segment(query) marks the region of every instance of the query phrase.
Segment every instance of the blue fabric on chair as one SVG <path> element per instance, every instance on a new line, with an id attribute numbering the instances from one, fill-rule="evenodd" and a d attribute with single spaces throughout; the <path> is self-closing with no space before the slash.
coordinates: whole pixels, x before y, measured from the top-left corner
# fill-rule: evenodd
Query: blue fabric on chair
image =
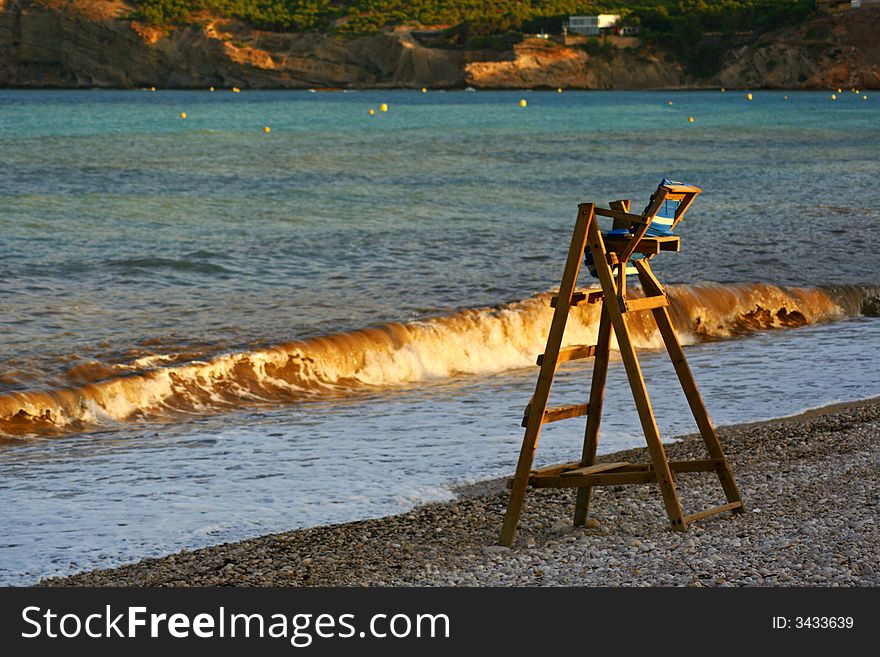
<path id="1" fill-rule="evenodd" d="M 587 267 L 590 274 L 593 278 L 598 278 L 598 274 L 594 262 L 591 251 L 587 248 L 584 255 L 584 263 Z M 637 274 L 638 270 L 631 264 L 633 260 L 640 259 L 644 257 L 642 254 L 633 254 L 628 263 L 626 271 L 627 274 Z M 618 265 L 612 265 L 612 273 L 616 278 Z"/>
<path id="2" fill-rule="evenodd" d="M 674 222 L 675 214 L 679 206 L 681 201 L 677 200 L 668 200 L 664 201 L 647 231 L 645 236 L 652 237 L 664 237 L 673 235 L 671 228 Z M 685 185 L 686 183 L 671 180 L 664 178 L 658 187 L 658 189 L 665 185 Z M 656 195 L 652 195 L 645 209 L 645 212 L 650 207 Z"/>

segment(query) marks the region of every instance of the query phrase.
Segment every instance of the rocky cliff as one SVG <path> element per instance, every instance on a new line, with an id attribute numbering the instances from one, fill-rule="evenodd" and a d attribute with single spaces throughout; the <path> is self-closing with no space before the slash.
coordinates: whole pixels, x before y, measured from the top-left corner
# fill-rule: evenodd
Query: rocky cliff
<path id="1" fill-rule="evenodd" d="M 541 88 L 639 89 L 714 86 L 821 88 L 839 86 L 880 87 L 880 10 L 856 10 L 833 16 L 819 16 L 798 27 L 767 34 L 731 53 L 719 76 L 711 79 L 690 78 L 671 56 L 648 47 L 568 47 L 538 39 L 524 40 L 508 52 L 462 50 L 428 47 L 406 29 L 355 38 L 306 33 L 282 33 L 257 30 L 239 21 L 200 16 L 187 26 L 160 30 L 131 20 L 133 8 L 122 0 L 0 0 L 0 86 L 43 87 L 200 87 L 297 88 L 324 87 Z"/>
<path id="2" fill-rule="evenodd" d="M 587 89 L 638 89 L 683 87 L 696 83 L 686 76 L 681 66 L 650 48 L 601 48 L 592 54 L 586 49 L 578 47 L 565 47 L 539 39 L 527 39 L 515 46 L 509 57 L 502 59 L 498 57 L 465 63 L 465 79 L 468 85 L 478 88 L 526 88 L 557 87 Z"/>
<path id="3" fill-rule="evenodd" d="M 286 34 L 255 30 L 238 21 L 206 19 L 188 26 L 165 30 L 145 26 L 129 19 L 133 8 L 118 0 L 0 0 L 0 85 L 35 87 L 134 87 L 154 85 L 165 87 L 245 86 L 252 88 L 280 87 L 301 88 L 317 86 L 419 86 L 430 83 L 445 87 L 463 84 L 464 57 L 461 52 L 419 48 L 407 34 L 388 34 L 343 40 L 320 34 Z"/>
<path id="4" fill-rule="evenodd" d="M 865 88 L 880 88 L 880 7 L 865 7 L 832 15 L 821 14 L 798 26 L 766 33 L 753 43 L 732 51 L 717 79 L 724 86 L 823 89 L 839 86 Z"/>

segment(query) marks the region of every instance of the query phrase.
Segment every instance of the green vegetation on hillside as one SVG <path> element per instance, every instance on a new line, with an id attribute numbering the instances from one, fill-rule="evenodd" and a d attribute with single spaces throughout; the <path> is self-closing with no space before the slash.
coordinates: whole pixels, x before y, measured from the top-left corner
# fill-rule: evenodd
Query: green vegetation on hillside
<path id="1" fill-rule="evenodd" d="M 240 18 L 258 27 L 272 29 L 328 31 L 339 18 L 338 31 L 356 34 L 374 32 L 388 26 L 404 24 L 455 26 L 464 23 L 482 26 L 484 33 L 498 33 L 522 28 L 525 24 L 544 18 L 555 19 L 555 31 L 561 30 L 561 21 L 570 14 L 611 11 L 621 3 L 566 0 L 351 0 L 347 1 L 315 0 L 133 0 L 138 8 L 138 17 L 153 24 L 168 25 L 185 23 L 197 12 L 206 11 L 219 16 Z"/>
<path id="2" fill-rule="evenodd" d="M 509 43 L 509 34 L 543 30 L 559 33 L 563 22 L 569 15 L 620 13 L 625 24 L 640 26 L 644 38 L 662 47 L 680 59 L 696 75 L 708 75 L 718 69 L 723 53 L 730 48 L 737 33 L 765 31 L 786 23 L 799 22 L 813 11 L 814 0 L 617 0 L 586 2 L 575 0 L 192 0 L 135 0 L 139 20 L 158 25 L 173 25 L 190 22 L 197 13 L 206 12 L 216 16 L 239 18 L 259 28 L 271 30 L 311 31 L 359 34 L 374 32 L 393 25 L 409 24 L 427 26 L 441 25 L 457 27 L 461 36 L 459 45 L 473 45 L 474 39 L 481 43 Z"/>
<path id="3" fill-rule="evenodd" d="M 208 12 L 215 16 L 239 18 L 261 28 L 282 30 L 323 31 L 328 28 L 330 20 L 339 15 L 338 10 L 327 0 L 132 0 L 138 9 L 134 17 L 154 25 L 176 25 L 190 22 L 194 14 L 201 12 Z"/>

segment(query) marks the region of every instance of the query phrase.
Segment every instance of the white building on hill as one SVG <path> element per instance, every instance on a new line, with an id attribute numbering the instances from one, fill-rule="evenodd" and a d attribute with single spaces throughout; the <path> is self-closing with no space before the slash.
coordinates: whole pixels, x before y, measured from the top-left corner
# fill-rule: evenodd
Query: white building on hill
<path id="1" fill-rule="evenodd" d="M 614 14 L 601 14 L 592 16 L 570 16 L 568 21 L 564 25 L 564 31 L 577 34 L 588 35 L 597 35 L 611 33 L 620 20 L 620 15 Z"/>

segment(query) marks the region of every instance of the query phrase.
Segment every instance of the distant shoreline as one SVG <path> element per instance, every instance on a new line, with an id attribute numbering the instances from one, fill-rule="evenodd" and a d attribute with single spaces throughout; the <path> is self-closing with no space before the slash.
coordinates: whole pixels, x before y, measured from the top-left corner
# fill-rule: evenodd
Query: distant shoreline
<path id="1" fill-rule="evenodd" d="M 633 88 L 565 88 L 562 92 L 599 93 L 634 93 L 653 92 L 657 93 L 702 92 L 720 92 L 723 88 L 726 92 L 767 91 L 795 93 L 811 93 L 836 91 L 831 87 L 800 88 L 759 86 L 749 87 L 721 87 L 717 85 L 706 86 Z M 322 93 L 369 92 L 403 91 L 419 92 L 421 88 L 408 86 L 392 87 L 379 86 L 371 87 L 349 87 L 334 89 L 320 89 L 301 87 L 279 87 L 240 88 L 242 92 L 276 92 L 280 91 Z M 50 86 L 9 85 L 0 87 L 0 91 L 152 91 L 147 87 L 97 86 L 93 87 L 79 86 Z M 489 88 L 459 87 L 432 87 L 427 92 L 460 93 L 464 92 L 559 93 L 556 87 Z M 155 92 L 180 91 L 203 91 L 210 94 L 208 87 L 182 86 L 180 87 L 158 87 Z M 873 93 L 880 88 L 866 87 L 859 89 L 860 93 Z M 218 88 L 215 93 L 231 92 L 231 87 Z"/>
<path id="2" fill-rule="evenodd" d="M 462 41 L 426 38 L 419 30 L 402 26 L 386 29 L 376 26 L 341 37 L 329 31 L 268 31 L 247 22 L 208 13 L 170 27 L 136 21 L 123 5 L 84 0 L 62 5 L 33 0 L 12 0 L 0 5 L 0 86 L 40 88 L 189 88 L 226 87 L 280 89 L 284 88 L 415 89 L 551 89 L 665 90 L 727 87 L 733 89 L 872 89 L 880 87 L 880 11 L 870 7 L 838 15 L 814 11 L 799 21 L 761 28 L 749 20 L 740 36 L 699 38 L 700 50 L 694 51 L 696 44 L 634 37 L 611 37 L 581 42 L 558 35 L 552 41 L 522 33 L 516 40 L 492 39 Z"/>
<path id="3" fill-rule="evenodd" d="M 424 505 L 397 516 L 296 530 L 179 553 L 124 566 L 41 580 L 41 586 L 144 586 L 479 585 L 616 585 L 775 586 L 779 585 L 880 586 L 880 531 L 872 515 L 864 513 L 879 494 L 876 467 L 880 454 L 880 396 L 858 401 L 837 403 L 784 418 L 723 427 L 718 430 L 750 512 L 740 516 L 722 515 L 695 523 L 686 534 L 669 531 L 655 485 L 599 489 L 591 510 L 595 520 L 591 529 L 571 528 L 571 492 L 546 489 L 529 491 L 516 546 L 512 549 L 494 546 L 507 500 L 504 480 L 491 480 L 460 487 L 456 501 Z M 689 475 L 678 477 L 679 493 L 686 508 L 697 509 L 716 503 L 720 489 L 713 475 Z M 665 446 L 670 458 L 704 458 L 700 437 L 691 434 Z M 600 461 L 647 460 L 644 447 L 601 456 Z"/>

